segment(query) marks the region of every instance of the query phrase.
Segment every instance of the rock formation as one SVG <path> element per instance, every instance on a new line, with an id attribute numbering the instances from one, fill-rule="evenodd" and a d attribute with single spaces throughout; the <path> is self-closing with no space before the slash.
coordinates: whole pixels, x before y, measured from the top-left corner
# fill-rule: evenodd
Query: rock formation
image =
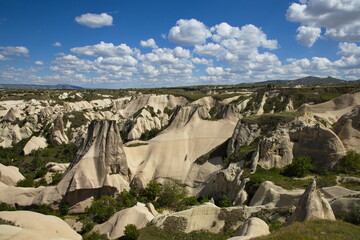
<path id="1" fill-rule="evenodd" d="M 296 221 L 300 221 L 300 222 L 312 219 L 321 219 L 336 220 L 332 209 L 330 205 L 326 199 L 322 195 L 320 191 L 316 189 L 316 182 L 314 178 L 306 189 L 304 193 L 301 197 L 296 207 L 296 210 L 290 218 L 288 222 L 290 224 Z"/>
<path id="2" fill-rule="evenodd" d="M 266 181 L 261 184 L 251 200 L 249 205 L 252 206 L 266 205 L 270 207 L 270 208 L 275 207 L 280 207 L 296 205 L 299 199 L 304 192 L 302 189 L 286 190 L 281 187 L 277 186 L 271 181 Z"/>
<path id="3" fill-rule="evenodd" d="M 337 219 L 342 219 L 347 221 L 351 221 L 352 219 L 355 208 L 360 206 L 360 198 L 350 197 L 345 197 L 343 198 L 339 198 L 334 200 L 330 202 L 331 207 L 336 218 Z"/>
<path id="4" fill-rule="evenodd" d="M 68 224 L 59 218 L 54 216 L 49 216 L 34 212 L 26 211 L 2 211 L 0 214 L 0 218 L 10 223 L 8 224 L 0 224 L 0 240 L 15 240 L 26 239 L 47 240 L 52 239 L 75 240 L 80 240 L 82 239 L 81 235 L 77 234 Z"/>
<path id="5" fill-rule="evenodd" d="M 294 141 L 293 154 L 295 156 L 310 156 L 313 160 L 314 164 L 320 169 L 325 168 L 331 168 L 335 166 L 338 162 L 340 158 L 346 154 L 346 150 L 343 144 L 336 134 L 332 130 L 322 127 L 319 124 L 314 126 L 306 126 L 294 132 L 290 132 L 290 138 L 293 143 Z"/>
<path id="6" fill-rule="evenodd" d="M 354 150 L 360 153 L 360 147 L 359 149 L 360 141 L 360 106 L 357 106 L 350 112 L 343 115 L 337 122 L 334 128 L 334 132 L 336 133 L 343 143 L 346 150 Z"/>
<path id="7" fill-rule="evenodd" d="M 246 124 L 239 120 L 234 130 L 232 137 L 230 138 L 227 150 L 227 156 L 229 156 L 237 152 L 239 152 L 242 145 L 248 145 L 253 142 L 256 138 L 260 137 L 261 130 L 257 124 Z"/>
<path id="8" fill-rule="evenodd" d="M 116 213 L 107 221 L 101 224 L 95 225 L 92 231 L 107 235 L 108 239 L 118 239 L 124 235 L 125 226 L 129 224 L 133 224 L 139 229 L 145 227 L 154 217 L 145 206 L 138 204 L 136 206 L 122 210 Z"/>
<path id="9" fill-rule="evenodd" d="M 55 144 L 59 145 L 68 143 L 68 138 L 64 130 L 64 124 L 63 119 L 61 115 L 59 115 L 56 119 L 54 123 L 54 125 L 51 132 L 51 139 Z"/>
<path id="10" fill-rule="evenodd" d="M 92 196 L 97 196 L 102 193 L 115 194 L 129 187 L 128 182 L 131 178 L 125 153 L 124 152 L 119 129 L 116 121 L 94 121 L 89 125 L 87 136 L 79 150 L 74 160 L 70 165 L 57 187 L 58 191 L 65 196 L 65 201 L 72 205 L 78 202 L 86 199 Z"/>
<path id="11" fill-rule="evenodd" d="M 23 149 L 24 155 L 28 155 L 29 154 L 34 150 L 42 149 L 47 147 L 46 139 L 43 137 L 39 137 L 33 136 L 26 144 Z"/>
<path id="12" fill-rule="evenodd" d="M 6 166 L 0 163 L 0 182 L 6 184 L 4 185 L 12 186 L 16 186 L 16 183 L 21 180 L 25 179 L 23 175 L 20 173 L 18 168 L 13 166 Z"/>
<path id="13" fill-rule="evenodd" d="M 236 236 L 229 239 L 227 240 L 249 240 L 257 237 L 269 235 L 270 234 L 269 227 L 264 221 L 258 218 L 254 217 L 252 217 L 247 220 L 236 234 L 235 233 Z"/>

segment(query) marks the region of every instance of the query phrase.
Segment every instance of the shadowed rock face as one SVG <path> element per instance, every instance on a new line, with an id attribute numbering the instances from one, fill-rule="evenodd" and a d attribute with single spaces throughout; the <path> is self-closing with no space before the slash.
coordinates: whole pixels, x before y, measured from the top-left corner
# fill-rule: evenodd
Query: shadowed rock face
<path id="1" fill-rule="evenodd" d="M 65 200 L 72 205 L 89 197 L 104 193 L 113 194 L 129 188 L 128 183 L 131 174 L 128 167 L 126 156 L 123 150 L 123 146 L 118 126 L 115 121 L 93 121 L 89 126 L 87 135 L 80 148 L 74 160 L 69 167 L 60 183 L 57 187 L 60 193 L 65 194 Z"/>
<path id="2" fill-rule="evenodd" d="M 343 144 L 334 132 L 329 129 L 321 127 L 319 126 L 307 126 L 300 130 L 294 133 L 290 133 L 290 138 L 293 143 L 294 141 L 293 154 L 295 156 L 310 156 L 314 160 L 314 164 L 319 168 L 331 168 L 335 166 L 338 162 L 340 158 L 346 154 L 346 151 Z"/>
<path id="3" fill-rule="evenodd" d="M 316 182 L 314 178 L 301 197 L 296 207 L 296 210 L 290 218 L 288 222 L 290 224 L 296 221 L 300 221 L 301 222 L 306 220 L 315 219 L 321 219 L 336 220 L 332 209 L 330 205 L 327 200 L 323 198 L 322 194 L 316 187 Z"/>
<path id="4" fill-rule="evenodd" d="M 355 108 L 350 112 L 344 115 L 339 119 L 334 128 L 334 132 L 336 133 L 343 143 L 346 149 L 349 150 L 354 150 L 358 152 L 359 154 L 360 150 L 359 148 L 360 142 L 360 106 L 358 106 Z"/>

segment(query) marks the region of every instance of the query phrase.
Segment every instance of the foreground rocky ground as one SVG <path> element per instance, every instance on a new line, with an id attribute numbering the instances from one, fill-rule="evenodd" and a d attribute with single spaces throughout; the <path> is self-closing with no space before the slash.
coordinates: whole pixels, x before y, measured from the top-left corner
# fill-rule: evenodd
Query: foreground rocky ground
<path id="1" fill-rule="evenodd" d="M 344 220 L 356 224 L 360 223 L 360 124 L 360 94 L 356 86 L 337 87 L 237 89 L 231 92 L 219 89 L 199 91 L 177 92 L 170 89 L 129 91 L 111 90 L 81 90 L 5 91 L 1 93 L 0 106 L 0 220 L 0 239 L 117 239 L 129 234 L 126 229 L 132 223 L 140 232 L 139 239 L 249 239 L 264 235 L 280 234 L 290 228 L 284 226 L 313 219 Z M 351 225 L 356 232 L 357 226 Z"/>

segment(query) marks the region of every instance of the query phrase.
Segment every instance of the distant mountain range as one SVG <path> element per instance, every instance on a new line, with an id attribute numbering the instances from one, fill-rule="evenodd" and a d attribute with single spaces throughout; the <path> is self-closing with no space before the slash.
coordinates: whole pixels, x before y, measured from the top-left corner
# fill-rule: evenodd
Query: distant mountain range
<path id="1" fill-rule="evenodd" d="M 355 83 L 359 81 L 350 81 L 329 77 L 323 78 L 311 76 L 306 77 L 293 80 L 271 80 L 263 82 L 257 83 L 260 84 L 271 84 L 280 85 L 295 86 L 299 85 L 308 86 L 322 86 L 327 85 L 325 86 L 334 85 L 342 85 L 348 83 Z"/>
<path id="2" fill-rule="evenodd" d="M 0 84 L 0 88 L 11 89 L 84 89 L 84 88 L 77 86 L 65 84 L 49 85 L 45 85 L 27 84 Z"/>
<path id="3" fill-rule="evenodd" d="M 293 80 L 270 80 L 261 82 L 251 83 L 241 83 L 236 85 L 250 84 L 255 85 L 263 85 L 270 84 L 284 86 L 293 87 L 301 85 L 302 86 L 332 86 L 348 84 L 353 84 L 360 83 L 360 79 L 355 81 L 349 81 L 335 78 L 331 77 L 322 78 L 313 76 L 309 76 Z M 7 89 L 86 89 L 81 87 L 72 85 L 65 84 L 49 85 L 22 84 L 0 84 L 0 88 Z"/>

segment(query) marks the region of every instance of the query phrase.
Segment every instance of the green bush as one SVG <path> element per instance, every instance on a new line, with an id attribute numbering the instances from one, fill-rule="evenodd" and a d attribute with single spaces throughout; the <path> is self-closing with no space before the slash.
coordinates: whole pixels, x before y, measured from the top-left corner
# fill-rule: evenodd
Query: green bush
<path id="1" fill-rule="evenodd" d="M 105 195 L 100 198 L 99 199 L 94 201 L 90 207 L 85 210 L 85 213 L 89 216 L 93 218 L 94 222 L 98 223 L 102 223 L 106 221 L 113 215 L 116 213 L 116 202 L 114 198 Z"/>
<path id="2" fill-rule="evenodd" d="M 217 203 L 218 206 L 221 207 L 230 207 L 232 205 L 230 200 L 226 195 L 222 195 L 218 202 Z"/>
<path id="3" fill-rule="evenodd" d="M 360 154 L 353 150 L 349 150 L 346 155 L 340 159 L 338 166 L 338 171 L 345 173 L 355 173 L 360 171 Z"/>
<path id="4" fill-rule="evenodd" d="M 313 166 L 311 157 L 307 156 L 299 156 L 294 158 L 292 163 L 284 168 L 282 174 L 286 176 L 293 177 L 303 177 L 307 176 L 313 169 L 315 167 Z"/>
<path id="5" fill-rule="evenodd" d="M 146 188 L 142 191 L 141 195 L 147 199 L 147 201 L 154 201 L 159 194 L 162 188 L 160 184 L 155 181 L 150 181 Z"/>
<path id="6" fill-rule="evenodd" d="M 177 210 L 183 207 L 184 205 L 184 199 L 188 196 L 188 192 L 182 184 L 178 181 L 166 180 L 164 184 L 160 193 L 160 195 L 156 202 L 160 207 L 165 207 L 173 210 Z"/>
<path id="7" fill-rule="evenodd" d="M 25 179 L 18 181 L 16 186 L 19 187 L 34 187 L 35 185 L 35 183 L 33 179 L 31 178 L 25 178 Z"/>
<path id="8" fill-rule="evenodd" d="M 359 225 L 360 223 L 360 205 L 356 202 L 354 202 L 351 210 L 350 221 L 351 223 Z"/>
<path id="9" fill-rule="evenodd" d="M 127 191 L 126 190 L 120 193 L 116 198 L 116 210 L 119 211 L 126 208 L 133 207 L 138 202 L 139 198 L 139 194 L 138 190 L 133 190 Z"/>
<path id="10" fill-rule="evenodd" d="M 125 226 L 124 234 L 126 238 L 126 239 L 131 240 L 137 240 L 139 238 L 140 234 L 139 230 L 137 228 L 134 224 L 129 224 Z"/>

